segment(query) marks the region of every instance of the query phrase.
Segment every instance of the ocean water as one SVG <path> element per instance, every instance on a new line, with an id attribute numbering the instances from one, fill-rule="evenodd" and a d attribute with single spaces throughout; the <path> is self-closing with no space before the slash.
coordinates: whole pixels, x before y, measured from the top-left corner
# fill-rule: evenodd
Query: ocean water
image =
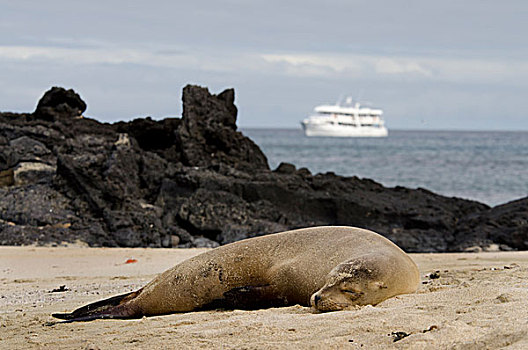
<path id="1" fill-rule="evenodd" d="M 331 171 L 339 175 L 369 178 L 389 187 L 400 185 L 411 188 L 421 187 L 443 195 L 477 200 L 492 206 L 508 202 L 528 195 L 528 132 L 477 132 L 455 131 L 413 131 L 391 130 L 387 138 L 306 138 L 300 129 L 242 129 L 243 133 L 259 145 L 267 157 L 271 168 L 275 168 L 282 162 L 294 163 L 298 168 L 306 166 L 313 174 Z"/>

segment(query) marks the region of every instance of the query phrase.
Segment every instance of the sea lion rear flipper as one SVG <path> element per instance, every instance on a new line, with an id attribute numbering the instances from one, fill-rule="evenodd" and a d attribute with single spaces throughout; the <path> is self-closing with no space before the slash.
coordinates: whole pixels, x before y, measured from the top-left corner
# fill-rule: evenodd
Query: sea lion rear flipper
<path id="1" fill-rule="evenodd" d="M 136 297 L 142 289 L 137 291 L 123 294 L 89 304 L 79 308 L 70 313 L 56 313 L 52 314 L 53 317 L 66 320 L 66 322 L 89 321 L 97 319 L 115 319 L 136 318 L 141 316 L 138 312 L 125 303 Z"/>

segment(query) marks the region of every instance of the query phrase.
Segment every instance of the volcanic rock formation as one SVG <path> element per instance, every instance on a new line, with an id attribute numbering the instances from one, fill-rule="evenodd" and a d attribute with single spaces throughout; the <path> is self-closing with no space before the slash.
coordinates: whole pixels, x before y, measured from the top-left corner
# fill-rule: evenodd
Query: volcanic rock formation
<path id="1" fill-rule="evenodd" d="M 491 208 L 478 202 L 441 196 L 423 189 L 387 188 L 371 180 L 338 176 L 332 173 L 312 175 L 309 171 L 284 163 L 272 171 L 260 148 L 236 129 L 237 110 L 232 88 L 213 96 L 205 87 L 188 86 L 183 89 L 183 117 L 155 121 L 149 118 L 109 124 L 83 117 L 86 105 L 75 91 L 54 87 L 43 96 L 34 112 L 24 114 L 0 113 L 0 244 L 58 244 L 65 242 L 83 241 L 92 246 L 167 247 L 215 246 L 254 236 L 295 228 L 317 225 L 352 225 L 376 230 L 410 252 L 437 252 L 484 249 L 528 249 L 528 198 Z"/>

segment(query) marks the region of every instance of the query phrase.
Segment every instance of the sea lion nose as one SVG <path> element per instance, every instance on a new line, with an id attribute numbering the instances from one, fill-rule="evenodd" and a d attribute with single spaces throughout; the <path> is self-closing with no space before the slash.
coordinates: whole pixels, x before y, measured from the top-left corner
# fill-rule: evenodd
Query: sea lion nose
<path id="1" fill-rule="evenodd" d="M 316 294 L 314 297 L 314 304 L 317 305 L 321 298 L 320 296 Z"/>

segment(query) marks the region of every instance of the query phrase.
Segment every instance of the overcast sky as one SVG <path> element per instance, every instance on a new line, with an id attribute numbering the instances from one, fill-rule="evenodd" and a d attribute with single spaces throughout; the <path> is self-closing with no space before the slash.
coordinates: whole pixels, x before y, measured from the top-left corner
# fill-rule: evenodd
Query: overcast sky
<path id="1" fill-rule="evenodd" d="M 311 1 L 280 1 L 208 0 L 178 1 L 50 0 L 46 1 L 0 0 L 0 111 L 32 111 L 41 95 L 52 86 L 74 88 L 88 104 L 86 115 L 102 121 L 126 120 L 149 115 L 157 119 L 181 114 L 181 89 L 188 83 L 203 85 L 216 94 L 228 87 L 235 87 L 240 127 L 300 127 L 299 122 L 318 104 L 335 102 L 340 95 L 351 95 L 383 109 L 388 127 L 398 129 L 528 130 L 528 1 L 451 0 L 437 1 Z"/>

